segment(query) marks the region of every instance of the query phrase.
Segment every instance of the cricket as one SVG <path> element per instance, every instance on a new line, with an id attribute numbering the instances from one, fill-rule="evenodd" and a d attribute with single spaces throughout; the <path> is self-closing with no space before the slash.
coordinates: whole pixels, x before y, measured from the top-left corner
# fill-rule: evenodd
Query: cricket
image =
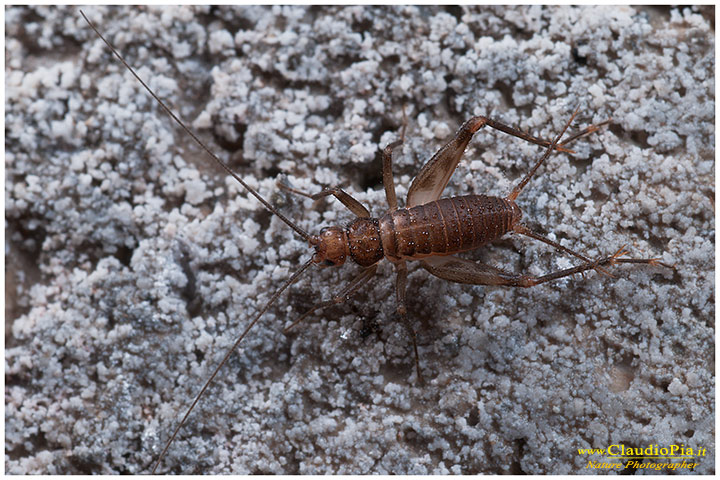
<path id="1" fill-rule="evenodd" d="M 207 146 L 148 86 L 82 12 L 82 16 L 108 48 L 186 134 L 190 136 L 208 156 L 231 176 L 273 215 L 283 222 L 309 245 L 311 255 L 272 295 L 264 306 L 257 311 L 209 376 L 173 430 L 152 467 L 152 473 L 158 472 L 168 451 L 189 417 L 227 361 L 243 340 L 284 292 L 313 266 L 322 268 L 339 267 L 346 263 L 355 263 L 363 269 L 328 300 L 318 303 L 284 329 L 289 331 L 320 309 L 344 303 L 374 278 L 381 260 L 388 260 L 396 271 L 395 290 L 397 316 L 406 329 L 413 353 L 417 382 L 423 384 L 423 365 L 418 352 L 416 334 L 408 317 L 411 313 L 407 307 L 408 262 L 416 262 L 433 276 L 454 283 L 528 288 L 593 270 L 612 278 L 609 268 L 620 264 L 644 265 L 650 267 L 674 268 L 656 258 L 629 258 L 624 247 L 599 258 L 590 258 L 531 229 L 523 221 L 521 195 L 546 161 L 556 152 L 573 155 L 569 144 L 600 129 L 611 120 L 589 126 L 565 139 L 565 133 L 574 122 L 579 109 L 570 114 L 561 131 L 553 139 L 541 139 L 485 116 L 475 116 L 466 121 L 440 150 L 422 166 L 409 187 L 405 204 L 402 208 L 398 202 L 393 175 L 393 151 L 403 144 L 407 122 L 405 115 L 399 140 L 391 143 L 382 150 L 382 180 L 388 210 L 381 217 L 372 217 L 366 207 L 338 186 L 312 194 L 282 185 L 289 192 L 316 200 L 332 195 L 356 217 L 348 225 L 327 227 L 316 233 L 306 232 L 251 187 Z M 486 127 L 542 147 L 542 154 L 505 197 L 490 196 L 480 193 L 443 198 L 443 193 L 474 135 Z M 497 241 L 509 234 L 518 234 L 546 244 L 576 260 L 578 265 L 537 276 L 507 271 L 499 267 L 461 258 L 456 254 L 477 249 Z"/>

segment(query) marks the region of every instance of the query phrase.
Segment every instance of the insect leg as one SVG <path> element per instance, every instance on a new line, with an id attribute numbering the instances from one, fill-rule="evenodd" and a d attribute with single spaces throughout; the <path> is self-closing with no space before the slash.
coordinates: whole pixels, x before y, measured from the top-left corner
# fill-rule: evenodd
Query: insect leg
<path id="1" fill-rule="evenodd" d="M 548 147 L 542 157 L 537 161 L 533 167 L 519 183 L 515 186 L 511 192 L 506 198 L 511 201 L 516 200 L 522 190 L 534 175 L 537 170 L 550 155 L 559 143 L 562 137 L 571 124 L 580 109 L 576 109 L 560 133 Z"/>
<path id="2" fill-rule="evenodd" d="M 396 284 L 397 308 L 397 312 L 406 328 L 413 344 L 415 358 L 415 362 L 418 380 L 420 384 L 424 383 L 420 367 L 416 333 L 407 319 L 406 296 L 407 272 L 407 266 L 405 260 L 396 264 L 395 263 L 397 275 Z"/>
<path id="3" fill-rule="evenodd" d="M 524 235 L 550 245 L 561 251 L 569 254 L 589 263 L 594 262 L 583 255 L 563 246 L 562 245 L 539 234 L 534 232 L 524 225 L 520 224 L 517 224 L 512 227 L 514 232 Z M 597 269 L 601 272 L 611 276 L 608 272 L 603 269 L 599 268 Z"/>
<path id="4" fill-rule="evenodd" d="M 421 169 L 413 181 L 408 191 L 407 202 L 407 208 L 431 202 L 438 199 L 449 181 L 474 133 L 485 126 L 487 122 L 484 117 L 473 117 L 464 123 L 451 140 L 436 153 Z"/>
<path id="5" fill-rule="evenodd" d="M 331 299 L 317 304 L 295 321 L 283 330 L 286 333 L 300 323 L 317 310 L 325 308 L 329 306 L 341 304 L 345 302 L 371 278 L 373 277 L 377 269 L 377 263 L 365 269 L 350 282 L 339 292 Z"/>
<path id="6" fill-rule="evenodd" d="M 386 194 L 387 201 L 390 211 L 394 211 L 398 209 L 397 199 L 392 169 L 392 153 L 395 148 L 403 144 L 407 125 L 407 118 L 404 105 L 403 108 L 403 123 L 400 140 L 390 143 L 383 151 L 383 183 Z"/>
<path id="7" fill-rule="evenodd" d="M 383 157 L 383 183 L 386 195 L 389 211 L 394 211 L 398 209 L 398 206 L 392 169 L 392 153 L 393 149 L 401 145 L 404 141 L 398 140 L 386 146 L 382 153 Z"/>
<path id="8" fill-rule="evenodd" d="M 452 139 L 433 156 L 422 168 L 414 180 L 408 192 L 407 208 L 437 200 L 441 195 L 458 164 L 469 142 L 474 134 L 486 125 L 502 132 L 541 146 L 549 147 L 553 144 L 553 150 L 574 153 L 563 147 L 564 143 L 552 142 L 534 137 L 526 133 L 486 117 L 478 116 L 470 119 L 463 124 Z M 597 130 L 597 127 L 592 127 L 573 137 L 570 141 Z"/>
<path id="9" fill-rule="evenodd" d="M 480 285 L 511 285 L 516 284 L 525 276 L 513 274 L 489 265 L 460 258 L 452 255 L 426 258 L 421 261 L 421 266 L 433 275 L 446 280 L 457 283 Z"/>
<path id="10" fill-rule="evenodd" d="M 624 248 L 612 255 L 574 267 L 550 273 L 539 277 L 530 275 L 515 274 L 484 264 L 474 262 L 453 256 L 433 257 L 425 259 L 421 262 L 423 267 L 433 275 L 446 280 L 458 283 L 478 285 L 494 285 L 513 286 L 526 288 L 598 268 L 607 265 L 612 265 L 620 263 L 641 263 L 645 264 L 667 266 L 656 259 L 623 259 L 617 258 L 625 253 Z"/>
<path id="11" fill-rule="evenodd" d="M 613 119 L 608 119 L 604 121 L 597 124 L 591 125 L 587 127 L 581 131 L 576 133 L 572 135 L 567 139 L 558 144 L 562 146 L 567 145 L 577 139 L 595 132 L 599 130 L 602 126 L 609 124 Z M 546 144 L 549 146 L 550 143 Z"/>
<path id="12" fill-rule="evenodd" d="M 546 147 L 550 146 L 552 142 L 547 140 L 539 139 L 519 130 L 487 118 L 485 118 L 487 126 L 491 127 L 508 134 L 538 145 Z M 561 148 L 582 137 L 598 131 L 603 126 L 610 123 L 612 119 L 609 119 L 597 124 L 591 125 L 579 132 L 571 136 L 567 139 L 557 144 L 556 150 L 568 153 L 575 153 L 567 149 Z"/>
<path id="13" fill-rule="evenodd" d="M 307 197 L 314 200 L 318 200 L 327 196 L 333 195 L 337 199 L 354 214 L 358 217 L 369 218 L 370 214 L 366 207 L 365 207 L 358 201 L 339 187 L 328 188 L 315 194 L 309 194 L 289 186 L 281 182 L 278 182 L 278 186 L 295 194 Z"/>

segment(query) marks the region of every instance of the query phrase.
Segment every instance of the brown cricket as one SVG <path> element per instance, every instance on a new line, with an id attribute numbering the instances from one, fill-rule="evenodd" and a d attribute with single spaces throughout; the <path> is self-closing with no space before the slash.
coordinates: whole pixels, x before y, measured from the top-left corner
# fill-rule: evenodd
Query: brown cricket
<path id="1" fill-rule="evenodd" d="M 382 258 L 392 262 L 397 272 L 396 284 L 397 312 L 412 339 L 418 382 L 422 379 L 415 333 L 407 319 L 406 301 L 407 261 L 419 261 L 422 267 L 435 276 L 453 282 L 476 285 L 500 285 L 526 288 L 591 270 L 596 270 L 608 274 L 602 267 L 622 263 L 657 265 L 672 268 L 656 259 L 619 258 L 627 252 L 622 248 L 612 255 L 593 260 L 531 230 L 521 222 L 522 212 L 515 200 L 553 150 L 573 154 L 566 146 L 576 139 L 596 131 L 610 120 L 589 127 L 561 142 L 561 138 L 576 116 L 576 109 L 562 130 L 552 141 L 542 140 L 486 117 L 476 116 L 465 122 L 450 141 L 437 152 L 422 168 L 410 186 L 405 208 L 399 208 L 392 174 L 392 151 L 404 142 L 405 119 L 400 140 L 392 143 L 383 150 L 383 183 L 389 210 L 379 218 L 372 218 L 366 207 L 340 188 L 330 188 L 313 195 L 284 186 L 289 191 L 314 199 L 333 195 L 358 218 L 346 226 L 334 226 L 323 229 L 316 235 L 310 235 L 277 210 L 256 191 L 248 185 L 208 148 L 157 96 L 81 11 L 86 21 L 99 37 L 166 112 L 211 158 L 233 177 L 269 211 L 280 218 L 314 249 L 314 255 L 284 282 L 255 316 L 227 352 L 194 399 L 155 462 L 152 473 L 156 472 L 170 446 L 190 414 L 223 366 L 250 330 L 281 294 L 313 264 L 323 267 L 342 266 L 349 258 L 364 269 L 331 299 L 316 305 L 288 327 L 286 332 L 317 310 L 335 304 L 343 303 L 374 276 Z M 445 198 L 441 196 L 473 135 L 486 126 L 546 148 L 544 154 L 505 198 L 483 195 L 469 195 Z M 476 249 L 501 238 L 508 233 L 517 233 L 543 242 L 583 261 L 580 265 L 539 276 L 511 273 L 495 267 L 457 257 L 457 253 Z"/>

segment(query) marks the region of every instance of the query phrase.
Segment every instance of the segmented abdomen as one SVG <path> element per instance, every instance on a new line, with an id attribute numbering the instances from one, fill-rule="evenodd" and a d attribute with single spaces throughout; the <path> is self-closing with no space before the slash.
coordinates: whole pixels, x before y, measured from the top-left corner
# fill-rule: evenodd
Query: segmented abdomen
<path id="1" fill-rule="evenodd" d="M 513 224 L 519 220 L 522 214 L 515 203 L 502 198 L 482 195 L 469 195 L 441 199 L 433 202 L 387 213 L 379 219 L 379 224 L 385 256 L 390 260 L 423 258 L 432 255 L 446 255 L 477 248 L 500 237 L 512 229 Z"/>

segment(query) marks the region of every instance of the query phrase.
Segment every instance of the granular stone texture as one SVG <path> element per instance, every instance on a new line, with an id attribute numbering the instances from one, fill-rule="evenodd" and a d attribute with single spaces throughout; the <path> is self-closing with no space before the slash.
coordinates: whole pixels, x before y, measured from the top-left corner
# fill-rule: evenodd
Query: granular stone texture
<path id="1" fill-rule="evenodd" d="M 424 386 L 415 377 L 412 344 L 396 314 L 393 265 L 383 261 L 376 279 L 345 304 L 317 312 L 287 335 L 282 330 L 315 304 L 329 298 L 358 273 L 360 268 L 312 269 L 271 307 L 225 366 L 169 450 L 160 471 L 173 473 L 398 474 L 578 474 L 607 472 L 587 465 L 609 458 L 578 453 L 578 449 L 680 445 L 706 449 L 693 473 L 714 474 L 714 9 L 649 7 L 273 7 L 87 7 L 85 12 L 147 82 L 243 179 L 307 232 L 350 221 L 353 216 L 332 197 L 316 203 L 278 188 L 278 181 L 311 193 L 339 185 L 379 216 L 387 209 L 382 183 L 380 150 L 401 136 L 404 108 L 407 118 L 406 144 L 395 152 L 394 173 L 401 205 L 419 168 L 472 115 L 486 115 L 546 139 L 557 135 L 577 106 L 581 109 L 571 131 L 612 118 L 611 124 L 573 144 L 575 155 L 552 154 L 518 199 L 529 227 L 595 259 L 626 247 L 634 258 L 657 258 L 677 268 L 619 265 L 610 276 L 593 272 L 526 290 L 445 283 L 411 262 L 407 306 L 418 340 Z M 12 474 L 147 473 L 190 402 L 239 333 L 276 290 L 313 253 L 310 247 L 231 179 L 178 128 L 91 31 L 76 8 L 49 6 L 5 9 L 6 257 L 5 471 Z M 541 155 L 543 149 L 487 128 L 475 135 L 445 195 L 476 193 L 505 196 Z M 513 237 L 464 256 L 512 271 L 537 275 L 577 265 L 576 260 L 528 238 Z"/>

